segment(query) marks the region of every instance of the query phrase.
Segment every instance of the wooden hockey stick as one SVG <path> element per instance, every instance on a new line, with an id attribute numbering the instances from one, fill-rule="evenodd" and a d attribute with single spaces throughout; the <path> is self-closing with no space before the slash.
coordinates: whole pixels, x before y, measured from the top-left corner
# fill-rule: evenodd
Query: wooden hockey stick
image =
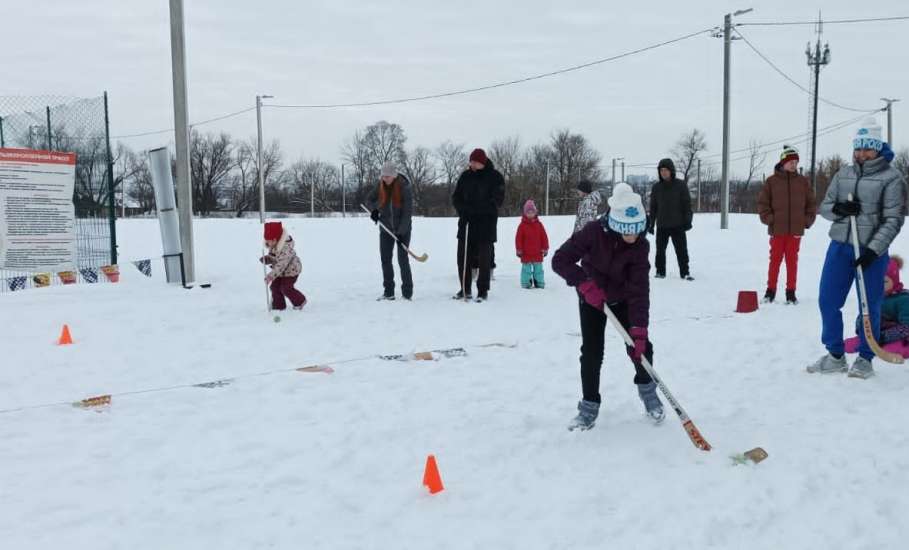
<path id="1" fill-rule="evenodd" d="M 882 360 L 894 364 L 904 364 L 904 359 L 902 355 L 884 350 L 878 343 L 874 335 L 868 305 L 867 293 L 864 280 L 863 269 L 861 265 L 856 265 L 856 270 L 857 282 L 865 339 L 873 353 Z M 860 251 L 856 218 L 855 216 L 850 216 L 850 228 L 855 258 L 858 259 L 860 255 Z M 851 193 L 848 200 L 853 200 Z"/>
<path id="2" fill-rule="evenodd" d="M 408 254 L 418 262 L 426 262 L 428 258 L 428 253 L 423 253 L 422 255 L 418 255 L 414 252 L 406 245 L 380 221 L 377 221 L 378 225 L 396 241 L 399 245 L 405 249 Z M 361 208 L 368 213 L 372 213 L 365 205 L 361 204 Z"/>
<path id="3" fill-rule="evenodd" d="M 654 369 L 647 359 L 648 358 L 642 356 L 641 361 L 644 368 L 661 390 L 669 403 L 677 414 L 687 434 L 694 445 L 699 449 L 705 451 L 711 450 L 711 446 L 701 434 L 698 429 L 682 407 L 656 373 Z M 621 335 L 627 346 L 633 347 L 634 343 L 627 331 L 623 327 L 607 304 L 603 304 L 603 309 L 609 319 Z"/>

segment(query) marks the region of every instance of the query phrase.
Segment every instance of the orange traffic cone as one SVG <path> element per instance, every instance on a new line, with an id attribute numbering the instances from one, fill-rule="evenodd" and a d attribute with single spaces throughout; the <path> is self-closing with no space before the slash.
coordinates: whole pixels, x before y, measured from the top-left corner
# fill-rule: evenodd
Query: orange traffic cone
<path id="1" fill-rule="evenodd" d="M 425 468 L 423 480 L 423 485 L 427 487 L 432 495 L 444 490 L 444 488 L 438 469 L 435 457 L 434 455 L 428 455 Z"/>
<path id="2" fill-rule="evenodd" d="M 61 334 L 58 341 L 58 345 L 68 345 L 73 344 L 73 342 L 68 325 L 64 324 Z"/>

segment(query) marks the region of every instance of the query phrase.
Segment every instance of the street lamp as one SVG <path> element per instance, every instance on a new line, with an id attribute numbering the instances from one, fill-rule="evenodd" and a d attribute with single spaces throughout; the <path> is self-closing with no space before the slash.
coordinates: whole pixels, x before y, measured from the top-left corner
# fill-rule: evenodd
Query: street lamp
<path id="1" fill-rule="evenodd" d="M 615 185 L 616 181 L 615 177 L 616 173 L 616 162 L 619 161 L 624 161 L 624 157 L 615 157 L 617 158 L 612 158 L 612 178 L 611 176 L 613 188 Z M 623 174 L 623 178 L 624 180 L 624 176 Z"/>
<path id="2" fill-rule="evenodd" d="M 260 214 L 260 223 L 265 224 L 265 195 L 263 178 L 262 157 L 262 119 L 261 114 L 262 100 L 273 98 L 271 95 L 256 95 L 256 101 L 257 123 L 258 134 L 257 143 L 257 173 L 259 192 Z"/>
<path id="3" fill-rule="evenodd" d="M 892 131 L 892 104 L 901 100 L 894 98 L 883 98 L 879 98 L 886 103 L 886 107 L 884 109 L 887 113 L 887 141 L 893 149 L 894 146 L 893 144 Z"/>

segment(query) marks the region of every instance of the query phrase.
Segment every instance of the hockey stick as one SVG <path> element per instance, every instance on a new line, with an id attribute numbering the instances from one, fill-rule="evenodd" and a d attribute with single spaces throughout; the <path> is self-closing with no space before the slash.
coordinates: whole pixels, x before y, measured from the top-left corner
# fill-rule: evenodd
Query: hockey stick
<path id="1" fill-rule="evenodd" d="M 468 254 L 469 223 L 469 222 L 465 223 L 465 234 L 463 252 L 462 279 L 461 277 L 462 294 L 464 301 L 468 302 L 468 296 L 466 279 L 466 275 L 469 261 Z"/>
<path id="2" fill-rule="evenodd" d="M 400 246 L 404 248 L 409 255 L 419 262 L 426 262 L 428 258 L 428 254 L 426 253 L 419 255 L 415 253 L 407 246 L 379 220 L 377 224 L 397 242 Z M 361 204 L 361 208 L 368 213 L 372 213 L 365 205 Z"/>
<path id="3" fill-rule="evenodd" d="M 903 364 L 904 362 L 902 355 L 884 350 L 878 343 L 874 335 L 869 310 L 866 289 L 864 279 L 863 269 L 861 265 L 856 265 L 856 272 L 859 298 L 865 338 L 868 345 L 874 354 L 885 362 L 896 364 Z M 855 258 L 858 259 L 860 255 L 860 251 L 856 218 L 855 216 L 850 216 L 850 228 Z M 849 201 L 853 200 L 852 194 L 849 194 Z"/>
<path id="4" fill-rule="evenodd" d="M 693 444 L 699 449 L 705 451 L 711 450 L 711 446 L 702 435 L 682 407 L 674 397 L 666 386 L 656 373 L 653 367 L 646 358 L 642 356 L 641 359 L 642 365 L 653 380 L 662 391 L 664 395 L 677 414 L 685 430 Z M 630 336 L 618 320 L 615 315 L 607 304 L 603 304 L 603 309 L 609 319 L 621 335 L 627 346 L 633 347 L 634 343 Z"/>
<path id="5" fill-rule="evenodd" d="M 267 313 L 271 314 L 272 308 L 271 301 L 269 295 L 269 284 L 267 280 L 267 265 L 264 259 L 267 257 L 268 253 L 267 247 L 263 246 L 262 251 L 264 251 L 261 262 L 263 266 L 263 278 L 266 301 L 266 305 Z"/>

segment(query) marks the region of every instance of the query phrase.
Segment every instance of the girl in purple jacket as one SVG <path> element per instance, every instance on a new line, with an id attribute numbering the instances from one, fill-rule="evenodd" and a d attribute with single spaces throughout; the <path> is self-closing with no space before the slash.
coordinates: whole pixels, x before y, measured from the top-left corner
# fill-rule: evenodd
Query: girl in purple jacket
<path id="1" fill-rule="evenodd" d="M 644 235 L 647 221 L 641 198 L 625 183 L 618 183 L 608 201 L 609 211 L 595 223 L 588 224 L 560 247 L 552 259 L 553 270 L 578 290 L 582 341 L 580 362 L 583 398 L 578 404 L 578 414 L 569 425 L 570 430 L 586 430 L 594 427 L 601 401 L 599 389 L 607 320 L 603 307 L 608 306 L 632 338 L 634 345 L 626 350 L 635 368 L 634 380 L 648 416 L 657 424 L 664 419 L 663 406 L 657 394 L 655 383 L 640 363 L 642 356 L 653 362 L 653 347 L 648 338 L 649 310 L 649 244 Z"/>

